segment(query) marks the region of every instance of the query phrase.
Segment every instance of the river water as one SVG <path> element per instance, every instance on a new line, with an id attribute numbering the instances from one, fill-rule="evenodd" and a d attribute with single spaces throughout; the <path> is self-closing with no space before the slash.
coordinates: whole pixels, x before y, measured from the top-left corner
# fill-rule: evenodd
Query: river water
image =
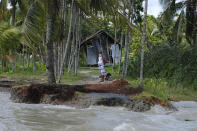
<path id="1" fill-rule="evenodd" d="M 66 106 L 37 104 L 22 104 L 14 103 L 9 100 L 10 94 L 4 92 L 0 92 L 0 131 L 197 131 L 197 102 L 180 102 L 172 103 L 180 110 L 175 112 L 169 111 L 165 111 L 162 107 L 158 106 L 153 107 L 150 111 L 143 113 L 132 112 L 120 107 L 112 107 L 96 106 L 85 109 L 77 109 L 70 107 Z"/>

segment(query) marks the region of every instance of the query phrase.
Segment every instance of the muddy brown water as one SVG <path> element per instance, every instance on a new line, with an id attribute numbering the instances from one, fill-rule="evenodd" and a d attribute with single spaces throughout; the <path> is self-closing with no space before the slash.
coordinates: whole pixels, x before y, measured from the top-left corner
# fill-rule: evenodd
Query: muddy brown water
<path id="1" fill-rule="evenodd" d="M 0 131 L 146 131 L 177 131 L 175 130 L 184 131 L 197 131 L 197 103 L 192 101 L 180 102 L 174 102 L 173 105 L 177 107 L 179 111 L 173 112 L 164 110 L 162 107 L 158 106 L 153 107 L 150 111 L 142 113 L 132 112 L 120 107 L 113 107 L 95 106 L 85 109 L 77 109 L 67 106 L 55 105 L 33 104 L 22 104 L 14 103 L 9 99 L 10 95 L 8 92 L 0 92 Z"/>

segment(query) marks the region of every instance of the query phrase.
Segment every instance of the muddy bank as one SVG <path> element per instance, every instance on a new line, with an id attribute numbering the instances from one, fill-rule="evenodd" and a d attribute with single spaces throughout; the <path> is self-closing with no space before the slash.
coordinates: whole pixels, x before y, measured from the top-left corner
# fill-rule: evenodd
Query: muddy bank
<path id="1" fill-rule="evenodd" d="M 15 102 L 22 103 L 37 104 L 41 103 L 44 104 L 67 105 L 69 105 L 80 108 L 87 108 L 92 105 L 117 106 L 121 106 L 133 111 L 140 112 L 142 112 L 150 110 L 152 105 L 153 107 L 155 104 L 159 104 L 162 102 L 155 98 L 151 101 L 146 99 L 135 99 L 130 96 L 136 94 L 137 94 L 142 92 L 142 90 L 134 88 L 129 87 L 125 80 L 117 80 L 110 84 L 83 85 L 59 85 L 37 84 L 33 84 L 29 86 L 24 86 L 16 87 L 11 89 L 11 99 Z M 168 107 L 170 106 L 165 106 Z"/>
<path id="2" fill-rule="evenodd" d="M 132 99 L 128 96 L 123 94 L 105 93 L 96 93 L 81 86 L 58 85 L 46 85 L 40 84 L 38 85 L 32 85 L 27 87 L 13 88 L 11 90 L 11 99 L 15 102 L 19 103 L 38 104 L 42 103 L 43 104 L 67 105 L 73 106 L 79 108 L 87 108 L 92 105 L 116 106 L 120 106 L 125 107 L 129 110 L 131 110 L 139 112 L 150 110 L 151 106 L 152 105 L 143 100 L 136 100 Z"/>

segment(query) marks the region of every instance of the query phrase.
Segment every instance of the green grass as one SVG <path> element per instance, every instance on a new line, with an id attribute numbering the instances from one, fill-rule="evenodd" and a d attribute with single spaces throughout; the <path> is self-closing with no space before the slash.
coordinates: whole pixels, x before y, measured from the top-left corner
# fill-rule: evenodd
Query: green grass
<path id="1" fill-rule="evenodd" d="M 149 94 L 150 95 L 155 96 L 165 101 L 171 100 L 178 101 L 184 100 L 189 101 L 197 101 L 197 91 L 195 90 L 191 87 L 185 87 L 185 88 L 181 85 L 177 84 L 176 86 L 171 85 L 164 79 L 159 79 L 159 80 L 152 78 L 145 78 L 143 82 L 143 87 L 145 94 Z M 133 80 L 135 79 L 128 78 L 129 83 L 130 83 L 135 86 L 133 87 L 138 87 L 139 82 L 139 78 L 138 80 Z"/>
<path id="2" fill-rule="evenodd" d="M 65 73 L 67 74 L 63 75 L 62 79 L 62 83 L 64 84 L 68 84 L 72 85 L 76 84 L 80 84 L 79 81 L 80 80 L 82 80 L 88 77 L 88 76 L 81 74 L 77 73 L 79 74 L 76 76 L 72 75 L 72 73 Z"/>
<path id="3" fill-rule="evenodd" d="M 14 78 L 12 79 L 18 79 L 16 80 L 23 82 L 21 81 L 30 80 L 35 80 L 45 82 L 47 82 L 47 75 L 46 71 L 38 71 L 34 73 L 31 71 L 20 71 L 16 73 L 10 72 L 2 72 L 0 73 L 0 77 L 5 77 L 10 79 Z M 71 73 L 65 73 L 62 77 L 62 81 L 61 79 L 62 84 L 72 84 L 70 85 L 76 84 L 80 84 L 79 81 L 79 80 L 83 80 L 83 79 L 87 78 L 87 76 L 82 74 L 77 73 L 79 74 L 76 76 L 75 76 Z"/>
<path id="4" fill-rule="evenodd" d="M 28 79 L 42 79 L 40 78 L 46 79 L 46 73 L 44 71 L 40 71 L 35 73 L 29 72 L 20 71 L 16 73 L 10 72 L 6 72 L 0 73 L 0 76 L 4 77 L 13 78 Z"/>

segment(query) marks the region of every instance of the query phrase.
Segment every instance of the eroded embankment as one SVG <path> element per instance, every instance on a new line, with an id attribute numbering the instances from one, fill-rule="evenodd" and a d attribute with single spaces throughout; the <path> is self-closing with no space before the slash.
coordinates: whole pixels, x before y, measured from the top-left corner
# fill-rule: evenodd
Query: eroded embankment
<path id="1" fill-rule="evenodd" d="M 32 84 L 29 86 L 23 86 L 15 87 L 11 89 L 11 98 L 14 102 L 25 103 L 37 104 L 41 103 L 46 104 L 55 104 L 59 105 L 61 104 L 65 105 L 69 105 L 81 108 L 86 108 L 92 105 L 116 106 L 121 106 L 133 111 L 141 112 L 150 110 L 151 106 L 162 103 L 160 99 L 154 98 L 152 100 L 148 99 L 135 99 L 129 96 L 134 95 L 141 93 L 142 91 L 141 89 L 129 87 L 128 82 L 125 80 L 121 79 L 117 80 L 116 80 L 110 84 L 103 84 L 81 85 L 59 85 L 37 84 Z M 165 107 L 171 107 L 166 105 L 165 105 Z"/>

